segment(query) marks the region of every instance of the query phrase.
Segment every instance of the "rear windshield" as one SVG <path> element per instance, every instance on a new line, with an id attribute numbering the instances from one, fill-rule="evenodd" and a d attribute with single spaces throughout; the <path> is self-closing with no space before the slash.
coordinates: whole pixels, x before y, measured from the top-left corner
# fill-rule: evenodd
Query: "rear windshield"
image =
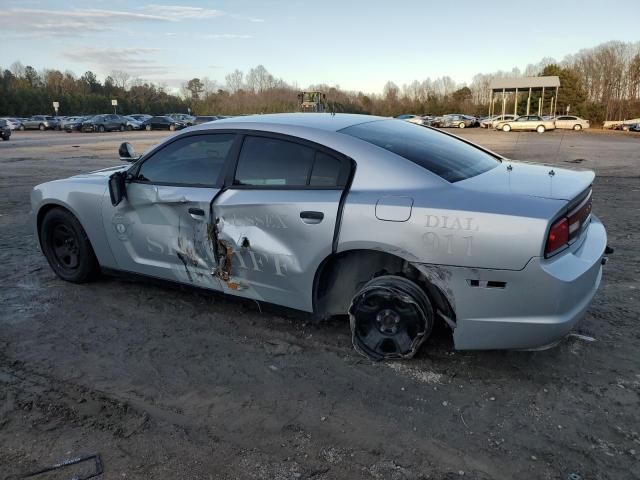
<path id="1" fill-rule="evenodd" d="M 423 167 L 450 182 L 457 182 L 480 174 L 492 169 L 500 163 L 498 159 L 483 151 L 462 141 L 432 129 L 402 121 L 390 119 L 391 120 L 374 121 L 345 128 L 340 132 L 360 139 L 385 149 L 401 156 Z"/>

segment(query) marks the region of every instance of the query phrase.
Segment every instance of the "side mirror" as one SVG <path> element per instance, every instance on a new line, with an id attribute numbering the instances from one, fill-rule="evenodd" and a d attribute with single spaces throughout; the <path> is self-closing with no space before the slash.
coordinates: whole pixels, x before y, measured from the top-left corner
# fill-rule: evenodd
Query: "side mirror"
<path id="1" fill-rule="evenodd" d="M 109 190 L 111 202 L 113 206 L 117 206 L 121 202 L 123 198 L 126 198 L 126 183 L 127 173 L 128 172 L 124 171 L 113 173 L 109 178 Z"/>
<path id="2" fill-rule="evenodd" d="M 134 162 L 138 160 L 141 156 L 137 156 L 135 150 L 131 144 L 127 142 L 123 142 L 120 146 L 118 151 L 119 155 L 121 161 Z"/>

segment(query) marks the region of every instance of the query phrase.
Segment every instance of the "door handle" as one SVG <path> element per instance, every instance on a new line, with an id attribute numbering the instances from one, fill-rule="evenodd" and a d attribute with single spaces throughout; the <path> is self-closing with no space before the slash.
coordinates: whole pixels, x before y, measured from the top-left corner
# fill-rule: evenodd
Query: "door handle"
<path id="1" fill-rule="evenodd" d="M 313 211 L 301 211 L 300 214 L 300 218 L 306 223 L 311 224 L 315 224 L 319 223 L 323 220 L 324 216 L 323 212 Z"/>
<path id="2" fill-rule="evenodd" d="M 200 216 L 204 216 L 205 214 L 204 210 L 200 208 L 196 208 L 192 207 L 188 209 L 189 214 L 191 215 Z"/>

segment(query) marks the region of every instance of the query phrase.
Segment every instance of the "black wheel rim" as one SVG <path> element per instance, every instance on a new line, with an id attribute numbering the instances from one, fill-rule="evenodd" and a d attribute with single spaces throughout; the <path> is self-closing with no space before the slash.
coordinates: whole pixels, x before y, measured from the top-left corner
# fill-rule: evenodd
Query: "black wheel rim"
<path id="1" fill-rule="evenodd" d="M 424 335 L 425 329 L 424 313 L 419 305 L 407 294 L 396 289 L 383 286 L 378 286 L 362 292 L 352 305 L 350 312 L 355 321 L 355 330 L 354 335 L 361 349 L 371 358 L 400 358 L 410 353 L 414 348 L 415 340 L 420 336 Z"/>
<path id="2" fill-rule="evenodd" d="M 61 223 L 52 228 L 50 239 L 50 244 L 52 252 L 57 264 L 62 268 L 69 271 L 77 269 L 80 263 L 79 241 L 75 232 L 67 225 Z"/>

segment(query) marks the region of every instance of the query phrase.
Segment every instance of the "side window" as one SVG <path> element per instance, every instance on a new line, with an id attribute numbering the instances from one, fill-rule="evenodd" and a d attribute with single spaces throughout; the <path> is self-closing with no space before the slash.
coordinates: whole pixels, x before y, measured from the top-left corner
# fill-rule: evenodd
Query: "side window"
<path id="1" fill-rule="evenodd" d="M 341 167 L 341 162 L 334 157 L 318 151 L 315 155 L 315 160 L 313 166 L 309 183 L 310 186 L 321 186 L 334 187 L 338 185 L 339 178 Z"/>
<path id="2" fill-rule="evenodd" d="M 216 184 L 229 151 L 235 138 L 235 134 L 208 134 L 185 137 L 173 142 L 156 153 L 142 164 L 137 176 L 138 181 L 163 184 L 177 184 L 211 186 Z"/>
<path id="3" fill-rule="evenodd" d="M 262 137 L 245 137 L 239 158 L 234 181 L 234 185 L 286 186 L 306 186 L 309 175 L 314 159 L 315 151 L 311 148 L 295 143 L 278 139 Z"/>

